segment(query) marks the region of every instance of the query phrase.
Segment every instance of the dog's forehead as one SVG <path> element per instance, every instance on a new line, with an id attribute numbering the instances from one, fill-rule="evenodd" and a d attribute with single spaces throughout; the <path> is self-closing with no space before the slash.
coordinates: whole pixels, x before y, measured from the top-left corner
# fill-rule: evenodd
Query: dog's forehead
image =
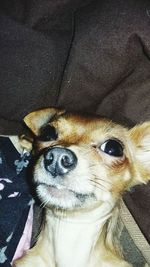
<path id="1" fill-rule="evenodd" d="M 105 128 L 107 125 L 107 128 L 109 123 L 114 124 L 109 121 L 109 120 L 97 117 L 79 115 L 70 113 L 66 113 L 61 116 L 55 117 L 52 122 L 58 128 L 63 128 L 64 130 L 75 129 L 80 131 L 84 133 L 88 130 L 93 131 L 99 129 Z M 78 133 L 78 132 L 79 131 L 75 132 Z"/>
<path id="2" fill-rule="evenodd" d="M 104 138 L 111 137 L 122 139 L 125 138 L 127 131 L 124 127 L 115 123 L 108 119 L 99 117 L 99 116 L 84 116 L 76 114 L 66 113 L 61 116 L 55 118 L 52 122 L 52 124 L 59 130 L 57 131 L 62 133 L 65 138 L 66 135 L 68 139 L 69 135 L 72 138 L 78 138 L 91 139 L 97 141 L 102 137 Z"/>

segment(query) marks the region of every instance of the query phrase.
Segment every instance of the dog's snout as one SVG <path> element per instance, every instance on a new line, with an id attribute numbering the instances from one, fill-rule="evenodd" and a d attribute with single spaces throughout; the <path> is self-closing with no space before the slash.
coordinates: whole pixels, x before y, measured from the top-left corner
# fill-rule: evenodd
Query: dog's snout
<path id="1" fill-rule="evenodd" d="M 69 149 L 65 148 L 58 147 L 55 147 L 51 148 L 44 153 L 44 165 L 46 170 L 51 173 L 53 177 L 60 176 L 66 174 L 75 168 L 77 163 L 77 158 L 74 152 Z"/>

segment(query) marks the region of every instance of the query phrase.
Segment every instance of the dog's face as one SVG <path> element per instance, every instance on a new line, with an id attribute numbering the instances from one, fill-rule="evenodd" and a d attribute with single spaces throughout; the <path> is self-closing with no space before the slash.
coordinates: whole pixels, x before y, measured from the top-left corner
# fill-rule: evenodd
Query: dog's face
<path id="1" fill-rule="evenodd" d="M 145 123 L 129 130 L 124 127 L 114 123 L 108 120 L 97 117 L 86 117 L 68 113 L 62 110 L 51 108 L 33 112 L 25 117 L 25 122 L 35 135 L 35 152 L 38 156 L 34 171 L 34 180 L 36 187 L 37 193 L 42 202 L 48 207 L 52 207 L 73 210 L 71 209 L 91 208 L 99 205 L 103 202 L 109 202 L 113 205 L 126 189 L 133 185 L 144 182 L 147 182 L 150 176 L 150 123 Z"/>

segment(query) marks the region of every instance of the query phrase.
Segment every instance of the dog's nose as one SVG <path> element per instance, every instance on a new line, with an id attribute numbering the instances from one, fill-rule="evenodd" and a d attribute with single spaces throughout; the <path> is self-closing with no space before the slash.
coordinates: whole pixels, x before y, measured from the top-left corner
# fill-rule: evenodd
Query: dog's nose
<path id="1" fill-rule="evenodd" d="M 51 173 L 53 177 L 60 176 L 66 174 L 75 168 L 77 163 L 77 158 L 74 152 L 68 149 L 59 147 L 55 147 L 48 149 L 44 154 L 44 165 L 46 170 Z"/>

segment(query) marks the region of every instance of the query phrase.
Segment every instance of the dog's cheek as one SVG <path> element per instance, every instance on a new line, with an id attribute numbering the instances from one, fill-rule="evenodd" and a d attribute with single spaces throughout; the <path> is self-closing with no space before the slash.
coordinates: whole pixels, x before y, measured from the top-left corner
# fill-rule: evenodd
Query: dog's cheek
<path id="1" fill-rule="evenodd" d="M 96 194 L 96 198 L 98 201 L 107 202 L 111 202 L 112 204 L 113 198 L 113 197 L 111 193 L 111 192 L 103 190 L 102 189 L 98 190 L 96 188 L 95 196 Z"/>
<path id="2" fill-rule="evenodd" d="M 38 161 L 36 163 L 34 168 L 33 181 L 33 182 L 38 183 L 49 183 L 49 176 L 44 167 L 43 158 L 44 157 L 40 157 Z"/>
<path id="3" fill-rule="evenodd" d="M 68 187 L 72 190 L 79 193 L 84 194 L 88 194 L 93 192 L 93 186 L 91 182 L 92 175 L 90 171 L 89 164 L 90 163 L 81 157 L 78 157 L 78 163 L 75 169 L 70 172 L 64 179 L 64 183 L 63 184 L 67 187 Z"/>
<path id="4" fill-rule="evenodd" d="M 112 184 L 111 189 L 112 194 L 116 197 L 120 197 L 128 188 L 133 178 L 134 174 L 132 166 L 132 164 L 130 164 L 130 162 L 128 158 L 124 158 L 123 160 L 119 159 L 114 161 L 111 166 L 110 173 L 110 177 L 109 179 L 111 183 Z"/>
<path id="5" fill-rule="evenodd" d="M 98 162 L 94 167 L 94 164 L 93 162 L 94 169 L 93 167 L 92 175 L 92 179 L 91 184 L 92 184 L 94 188 L 94 192 L 98 201 L 110 201 L 112 198 L 111 190 L 112 184 L 110 180 L 109 172 L 108 167 L 107 165 L 107 168 L 103 162 Z"/>
<path id="6" fill-rule="evenodd" d="M 105 157 L 100 157 L 98 162 L 94 165 L 93 161 L 93 166 L 96 166 L 93 169 L 94 176 L 93 174 L 93 179 L 95 186 L 95 193 L 98 200 L 107 201 L 118 199 L 124 192 L 128 187 L 132 178 L 132 169 L 130 168 L 130 164 L 127 158 L 119 159 L 118 159 L 106 155 Z"/>

